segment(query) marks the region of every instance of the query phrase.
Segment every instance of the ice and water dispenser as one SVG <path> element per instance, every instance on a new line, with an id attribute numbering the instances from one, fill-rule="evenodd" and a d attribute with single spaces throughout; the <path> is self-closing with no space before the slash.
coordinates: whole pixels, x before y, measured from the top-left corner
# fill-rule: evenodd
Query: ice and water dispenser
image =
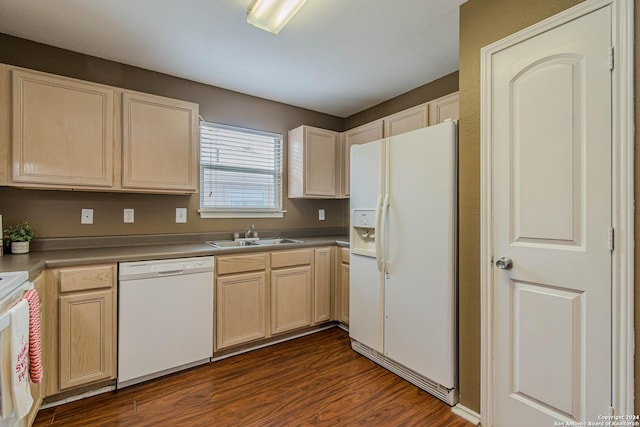
<path id="1" fill-rule="evenodd" d="M 352 211 L 351 226 L 351 249 L 352 253 L 362 255 L 374 257 L 376 256 L 375 240 L 376 238 L 376 209 L 355 209 Z"/>

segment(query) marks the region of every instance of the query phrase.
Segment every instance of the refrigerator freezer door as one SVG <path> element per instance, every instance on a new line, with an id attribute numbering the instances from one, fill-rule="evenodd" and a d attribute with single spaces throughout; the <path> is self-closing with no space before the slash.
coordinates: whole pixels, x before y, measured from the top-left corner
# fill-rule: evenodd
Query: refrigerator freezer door
<path id="1" fill-rule="evenodd" d="M 379 272 L 377 258 L 381 254 L 376 250 L 379 236 L 376 230 L 374 240 L 362 237 L 363 228 L 351 226 L 350 287 L 349 327 L 350 337 L 357 340 L 371 348 L 382 352 L 382 276 Z M 351 146 L 351 176 L 350 218 L 353 218 L 354 211 L 361 210 L 373 210 L 375 214 L 375 223 L 379 218 L 382 199 L 383 169 L 383 159 L 384 139 L 366 144 Z"/>
<path id="2" fill-rule="evenodd" d="M 456 200 L 456 122 L 449 122 L 389 138 L 389 207 L 386 244 L 387 277 L 384 284 L 384 355 L 448 388 L 454 388 L 455 382 L 456 345 L 455 316 Z"/>
<path id="3" fill-rule="evenodd" d="M 350 210 L 351 226 L 350 232 L 351 252 L 366 256 L 379 257 L 377 241 L 377 230 L 383 187 L 382 170 L 383 166 L 381 157 L 384 146 L 384 139 L 365 144 L 352 146 L 351 153 L 350 181 L 351 185 Z M 368 226 L 362 225 L 363 221 L 358 220 L 365 212 Z"/>

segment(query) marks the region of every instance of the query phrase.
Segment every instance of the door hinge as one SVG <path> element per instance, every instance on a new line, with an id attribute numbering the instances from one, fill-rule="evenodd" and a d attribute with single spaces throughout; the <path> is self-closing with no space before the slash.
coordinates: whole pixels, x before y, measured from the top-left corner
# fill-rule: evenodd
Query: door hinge
<path id="1" fill-rule="evenodd" d="M 614 48 L 612 47 L 609 48 L 608 58 L 608 62 L 609 70 L 613 70 L 614 68 Z"/>
<path id="2" fill-rule="evenodd" d="M 615 250 L 614 249 L 614 240 L 615 236 L 614 232 L 614 228 L 610 228 L 608 235 L 608 249 L 611 251 Z"/>

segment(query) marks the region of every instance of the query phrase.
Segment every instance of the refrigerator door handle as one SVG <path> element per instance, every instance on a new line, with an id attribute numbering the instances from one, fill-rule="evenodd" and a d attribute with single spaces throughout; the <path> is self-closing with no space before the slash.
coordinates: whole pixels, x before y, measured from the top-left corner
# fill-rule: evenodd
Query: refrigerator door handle
<path id="1" fill-rule="evenodd" d="M 389 194 L 385 194 L 382 206 L 382 210 L 381 227 L 380 231 L 376 237 L 376 241 L 380 240 L 381 252 L 381 269 L 379 266 L 379 271 L 383 272 L 388 275 L 388 268 L 386 256 L 387 256 L 386 251 L 386 227 L 387 219 L 389 204 Z"/>
<path id="2" fill-rule="evenodd" d="M 386 276 L 388 276 L 387 243 L 386 241 L 387 237 L 386 233 L 388 211 L 390 203 L 390 183 L 391 178 L 390 174 L 391 156 L 391 139 L 386 139 L 384 145 L 384 189 L 384 198 L 382 210 L 381 228 L 380 233 L 381 234 L 382 270 Z"/>
<path id="3" fill-rule="evenodd" d="M 376 234 L 375 239 L 375 247 L 376 259 L 379 272 L 382 272 L 383 263 L 382 261 L 381 238 L 380 230 L 381 231 L 380 225 L 382 213 L 382 202 L 383 198 L 382 194 L 379 194 L 376 204 L 375 231 Z"/>

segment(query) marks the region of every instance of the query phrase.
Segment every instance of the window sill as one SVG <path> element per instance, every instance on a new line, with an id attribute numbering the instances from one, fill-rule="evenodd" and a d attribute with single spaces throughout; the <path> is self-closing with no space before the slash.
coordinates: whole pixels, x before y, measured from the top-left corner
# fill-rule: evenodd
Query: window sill
<path id="1" fill-rule="evenodd" d="M 231 211 L 213 210 L 202 209 L 197 211 L 202 219 L 211 218 L 282 218 L 287 211 L 286 210 L 274 211 L 253 211 L 247 210 L 237 211 L 229 210 Z"/>

